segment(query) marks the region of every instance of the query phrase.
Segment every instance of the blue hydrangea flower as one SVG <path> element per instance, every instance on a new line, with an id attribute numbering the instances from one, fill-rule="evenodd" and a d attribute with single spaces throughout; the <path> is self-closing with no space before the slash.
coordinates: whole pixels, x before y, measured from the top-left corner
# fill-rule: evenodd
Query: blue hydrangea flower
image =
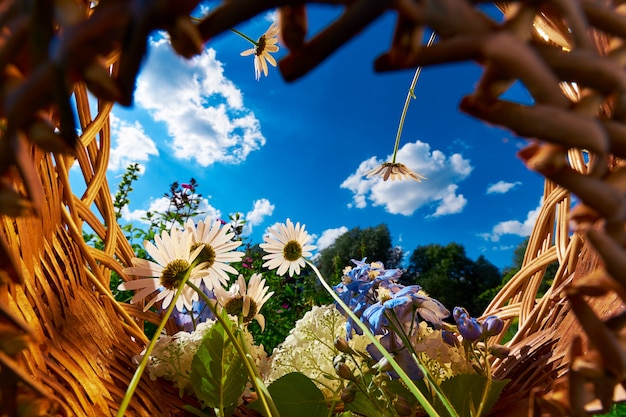
<path id="1" fill-rule="evenodd" d="M 341 283 L 335 286 L 334 289 L 342 300 L 359 318 L 367 308 L 376 302 L 376 296 L 375 292 L 377 288 L 395 283 L 402 273 L 401 269 L 392 269 L 386 270 L 382 263 L 371 264 L 366 262 L 366 257 L 361 260 L 351 260 L 356 266 L 346 273 Z M 359 334 L 363 333 L 353 320 L 348 317 L 346 328 L 346 338 L 350 339 L 353 331 Z M 347 316 L 340 306 L 337 306 L 342 313 Z"/>
<path id="2" fill-rule="evenodd" d="M 384 314 L 393 310 L 400 323 L 395 323 L 401 325 L 406 329 L 410 327 L 412 321 L 417 321 L 418 317 L 415 312 L 425 320 L 436 326 L 440 326 L 443 319 L 449 316 L 449 311 L 438 301 L 429 297 L 422 292 L 420 285 L 403 286 L 399 284 L 393 284 L 388 286 L 389 294 L 383 299 L 368 307 L 363 313 L 362 318 L 374 334 L 382 334 L 389 325 L 388 316 Z"/>

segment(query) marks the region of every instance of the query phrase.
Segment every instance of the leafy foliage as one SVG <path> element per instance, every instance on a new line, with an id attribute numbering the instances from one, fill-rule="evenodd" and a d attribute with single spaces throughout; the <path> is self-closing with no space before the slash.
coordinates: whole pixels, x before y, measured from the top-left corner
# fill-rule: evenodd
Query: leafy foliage
<path id="1" fill-rule="evenodd" d="M 192 361 L 191 380 L 197 398 L 206 406 L 213 408 L 218 416 L 228 416 L 233 414 L 239 399 L 245 388 L 248 378 L 242 358 L 238 354 L 232 343 L 226 334 L 224 329 L 219 323 L 215 323 L 203 339 Z"/>
<path id="2" fill-rule="evenodd" d="M 277 380 L 268 387 L 269 391 L 281 417 L 324 417 L 328 415 L 328 409 L 325 402 L 324 396 L 317 386 L 307 377 L 301 373 L 293 372 L 285 375 Z M 262 409 L 258 401 L 247 406 L 250 408 L 262 412 Z"/>
<path id="3" fill-rule="evenodd" d="M 440 385 L 443 392 L 450 401 L 459 416 L 466 416 L 475 415 L 481 402 L 484 391 L 488 389 L 487 396 L 484 403 L 482 415 L 486 415 L 495 404 L 504 388 L 510 380 L 492 380 L 490 386 L 487 388 L 487 379 L 485 376 L 476 374 L 459 374 L 445 381 Z M 434 406 L 441 415 L 447 415 L 446 410 L 436 398 L 433 401 Z"/>
<path id="4" fill-rule="evenodd" d="M 403 257 L 402 251 L 400 247 L 392 248 L 392 241 L 389 229 L 384 223 L 380 225 L 363 229 L 356 227 L 338 237 L 332 245 L 321 251 L 317 264 L 318 267 L 323 276 L 332 284 L 337 284 L 340 280 L 343 274 L 343 269 L 347 266 L 352 266 L 351 259 L 356 259 L 360 260 L 366 258 L 371 261 L 377 260 L 383 262 L 387 268 L 395 268 L 399 267 Z"/>
<path id="5" fill-rule="evenodd" d="M 464 306 L 472 315 L 480 315 L 489 301 L 479 296 L 484 292 L 499 285 L 501 281 L 501 276 L 498 268 L 481 255 L 475 262 L 466 256 L 464 246 L 456 243 L 451 243 L 446 246 L 433 244 L 417 247 L 412 254 L 408 267 L 401 280 L 405 284 L 420 284 L 428 294 L 441 302 L 447 307 Z"/>
<path id="6" fill-rule="evenodd" d="M 271 352 L 279 344 L 283 341 L 296 322 L 319 301 L 318 293 L 315 285 L 310 285 L 314 278 L 307 274 L 308 269 L 299 276 L 290 277 L 286 276 L 282 277 L 277 275 L 274 270 L 269 271 L 262 267 L 263 262 L 262 258 L 263 252 L 258 244 L 252 246 L 248 244 L 246 248 L 246 254 L 240 264 L 232 264 L 248 280 L 253 273 L 262 273 L 268 286 L 276 293 L 265 303 L 261 312 L 265 317 L 267 324 L 265 330 L 261 331 L 260 327 L 254 320 L 249 326 L 249 330 L 253 335 L 256 342 L 263 345 L 267 352 Z"/>

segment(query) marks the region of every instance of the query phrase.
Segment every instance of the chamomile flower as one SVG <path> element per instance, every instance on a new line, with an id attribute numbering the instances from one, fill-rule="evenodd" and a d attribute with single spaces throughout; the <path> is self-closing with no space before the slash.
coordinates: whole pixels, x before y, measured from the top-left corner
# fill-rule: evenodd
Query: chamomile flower
<path id="1" fill-rule="evenodd" d="M 268 68 L 267 63 L 269 62 L 272 66 L 276 67 L 277 63 L 273 56 L 269 53 L 276 53 L 279 49 L 278 45 L 276 45 L 278 41 L 279 25 L 275 23 L 273 23 L 264 34 L 259 38 L 254 47 L 244 51 L 239 55 L 244 56 L 248 56 L 253 54 L 255 55 L 254 59 L 255 77 L 258 81 L 260 79 L 261 71 L 266 77 L 268 74 Z"/>
<path id="2" fill-rule="evenodd" d="M 287 219 L 286 224 L 279 224 L 274 227 L 269 229 L 269 235 L 264 237 L 265 243 L 259 245 L 268 253 L 261 258 L 267 261 L 262 266 L 270 269 L 274 269 L 278 268 L 277 273 L 280 277 L 288 271 L 291 277 L 295 273 L 300 275 L 300 268 L 305 266 L 304 259 L 312 256 L 310 251 L 316 248 L 312 245 L 307 245 L 309 236 L 304 227 L 298 223 L 294 226 L 290 219 Z"/>
<path id="3" fill-rule="evenodd" d="M 229 292 L 220 287 L 215 287 L 214 293 L 220 305 L 231 315 L 243 317 L 243 322 L 247 323 L 255 319 L 264 331 L 265 319 L 259 312 L 264 304 L 275 292 L 268 292 L 269 288 L 265 284 L 265 279 L 262 279 L 262 275 L 255 273 L 251 277 L 247 286 L 243 275 L 239 275 L 237 282 L 231 286 Z"/>
<path id="4" fill-rule="evenodd" d="M 232 233 L 229 225 L 224 225 L 219 221 L 214 221 L 212 224 L 208 216 L 204 221 L 200 220 L 197 225 L 191 219 L 187 221 L 185 228 L 191 235 L 192 242 L 191 246 L 192 250 L 200 248 L 199 258 L 201 262 L 206 263 L 205 268 L 205 275 L 201 278 L 205 285 L 209 290 L 226 284 L 230 279 L 228 273 L 237 274 L 237 270 L 227 263 L 241 261 L 244 254 L 243 252 L 233 251 L 243 243 L 240 241 L 231 241 L 235 234 Z"/>
<path id="5" fill-rule="evenodd" d="M 122 283 L 118 286 L 118 290 L 139 290 L 133 297 L 130 302 L 137 303 L 156 291 L 161 291 L 148 302 L 144 309 L 148 309 L 155 303 L 162 300 L 162 308 L 168 308 L 185 274 L 202 249 L 191 250 L 192 238 L 190 233 L 174 229 L 170 233 L 163 231 L 161 235 L 155 236 L 154 244 L 148 241 L 143 242 L 147 252 L 156 262 L 138 258 L 132 258 L 133 267 L 123 269 L 125 273 L 148 278 L 137 279 Z M 191 310 L 193 301 L 197 299 L 197 295 L 191 288 L 185 287 L 176 303 L 176 308 L 182 312 L 184 307 Z M 192 270 L 189 280 L 199 279 L 203 265 L 201 263 Z"/>
<path id="6" fill-rule="evenodd" d="M 420 183 L 425 177 L 414 172 L 403 164 L 399 163 L 386 162 L 369 171 L 365 176 L 368 178 L 375 176 L 379 176 L 383 178 L 383 181 L 387 181 L 390 177 L 392 181 L 407 179 L 412 179 Z"/>

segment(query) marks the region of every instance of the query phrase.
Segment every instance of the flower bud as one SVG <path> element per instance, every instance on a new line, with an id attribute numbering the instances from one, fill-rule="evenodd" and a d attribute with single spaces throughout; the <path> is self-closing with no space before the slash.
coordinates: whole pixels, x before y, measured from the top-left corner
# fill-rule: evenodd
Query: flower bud
<path id="1" fill-rule="evenodd" d="M 506 358 L 509 354 L 510 353 L 510 349 L 508 347 L 497 344 L 493 344 L 489 349 L 490 354 L 497 358 L 502 359 Z"/>
<path id="2" fill-rule="evenodd" d="M 442 330 L 442 338 L 445 343 L 451 346 L 458 346 L 458 340 L 456 336 L 451 332 L 446 330 Z"/>
<path id="3" fill-rule="evenodd" d="M 334 342 L 334 345 L 336 349 L 340 352 L 348 354 L 354 353 L 352 349 L 348 344 L 345 338 L 341 337 L 337 337 Z"/>
<path id="4" fill-rule="evenodd" d="M 482 322 L 482 330 L 484 335 L 489 336 L 497 335 L 502 331 L 504 326 L 504 322 L 499 317 L 495 316 L 489 316 Z"/>
<path id="5" fill-rule="evenodd" d="M 338 376 L 344 379 L 351 380 L 355 379 L 354 375 L 352 371 L 346 364 L 342 362 L 335 365 L 335 370 Z"/>
<path id="6" fill-rule="evenodd" d="M 482 327 L 475 318 L 469 317 L 470 315 L 462 314 L 457 322 L 458 328 L 464 340 L 468 342 L 474 342 L 482 336 Z"/>
<path id="7" fill-rule="evenodd" d="M 346 403 L 350 403 L 353 402 L 356 396 L 357 390 L 356 386 L 353 384 L 349 384 L 347 387 L 342 390 L 341 394 L 341 398 L 342 402 Z"/>
<path id="8" fill-rule="evenodd" d="M 399 396 L 394 400 L 393 405 L 395 409 L 395 410 L 399 416 L 410 416 L 413 414 L 413 410 L 408 402 L 404 397 Z"/>
<path id="9" fill-rule="evenodd" d="M 456 306 L 453 310 L 453 317 L 456 323 L 457 321 L 457 324 L 461 316 L 466 315 L 464 316 L 469 316 L 469 314 L 465 308 Z"/>

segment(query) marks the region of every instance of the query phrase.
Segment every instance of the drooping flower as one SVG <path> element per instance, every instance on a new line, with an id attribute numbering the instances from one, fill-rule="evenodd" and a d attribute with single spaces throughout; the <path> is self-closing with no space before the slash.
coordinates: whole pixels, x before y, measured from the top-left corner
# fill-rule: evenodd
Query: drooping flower
<path id="1" fill-rule="evenodd" d="M 234 233 L 231 232 L 229 226 L 225 226 L 219 221 L 215 221 L 211 224 L 210 218 L 208 216 L 204 221 L 200 220 L 196 226 L 191 218 L 186 223 L 185 227 L 192 237 L 192 249 L 201 248 L 199 259 L 206 263 L 205 274 L 202 278 L 202 281 L 208 290 L 227 284 L 230 278 L 227 273 L 238 274 L 237 270 L 228 264 L 230 262 L 239 262 L 244 255 L 244 252 L 239 252 L 234 250 L 243 243 L 240 241 L 233 241 Z"/>
<path id="2" fill-rule="evenodd" d="M 264 237 L 265 243 L 259 245 L 268 253 L 261 258 L 266 261 L 262 266 L 270 269 L 274 269 L 278 268 L 277 273 L 280 277 L 288 271 L 291 277 L 295 273 L 300 275 L 300 268 L 305 266 L 304 259 L 312 256 L 311 252 L 316 246 L 308 245 L 309 237 L 304 225 L 301 226 L 299 222 L 294 226 L 290 219 L 287 219 L 286 224 L 279 224 L 274 227 L 269 229 L 269 235 Z"/>
<path id="3" fill-rule="evenodd" d="M 161 236 L 156 235 L 154 244 L 148 241 L 143 242 L 147 252 L 156 262 L 138 258 L 132 258 L 133 267 L 123 269 L 125 273 L 148 278 L 132 280 L 123 283 L 118 286 L 118 290 L 139 290 L 129 302 L 136 303 L 144 299 L 155 291 L 160 290 L 159 294 L 149 301 L 144 310 L 148 309 L 155 303 L 162 300 L 162 308 L 168 308 L 185 274 L 195 259 L 200 254 L 201 248 L 191 250 L 192 237 L 190 233 L 173 229 L 170 233 L 163 231 Z M 185 287 L 176 303 L 176 307 L 180 312 L 185 308 L 191 310 L 193 301 L 197 299 L 197 294 L 189 287 Z M 198 280 L 202 274 L 201 269 L 204 265 L 200 264 L 191 271 L 189 280 Z"/>
<path id="4" fill-rule="evenodd" d="M 425 177 L 414 172 L 403 164 L 390 162 L 386 162 L 369 171 L 365 176 L 368 178 L 375 176 L 379 176 L 383 178 L 383 181 L 387 181 L 390 177 L 392 181 L 407 179 L 412 179 L 420 183 Z"/>
<path id="5" fill-rule="evenodd" d="M 243 275 L 239 275 L 237 282 L 231 286 L 229 291 L 224 290 L 221 286 L 214 288 L 214 293 L 219 303 L 229 314 L 242 317 L 244 324 L 256 319 L 262 330 L 264 330 L 265 322 L 264 316 L 260 314 L 260 310 L 264 304 L 275 292 L 268 292 L 269 288 L 265 284 L 265 279 L 262 279 L 262 275 L 255 273 L 251 277 L 247 286 Z"/>
<path id="6" fill-rule="evenodd" d="M 268 74 L 268 68 L 267 63 L 269 62 L 272 66 L 276 67 L 277 63 L 273 56 L 269 54 L 279 51 L 278 43 L 279 26 L 277 23 L 273 23 L 264 34 L 259 38 L 254 47 L 244 51 L 239 55 L 244 56 L 248 56 L 253 54 L 255 55 L 254 59 L 255 77 L 258 81 L 260 79 L 261 71 L 266 77 Z"/>

